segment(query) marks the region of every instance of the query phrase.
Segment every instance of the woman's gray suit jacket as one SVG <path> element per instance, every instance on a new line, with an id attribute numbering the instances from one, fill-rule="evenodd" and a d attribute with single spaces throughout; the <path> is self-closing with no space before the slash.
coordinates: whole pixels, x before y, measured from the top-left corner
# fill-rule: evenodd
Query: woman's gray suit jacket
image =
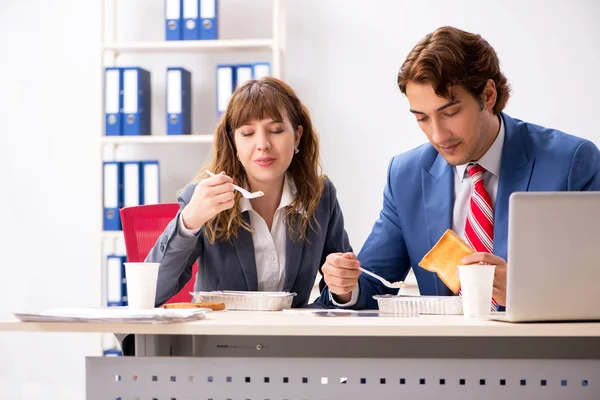
<path id="1" fill-rule="evenodd" d="M 237 237 L 229 241 L 222 240 L 209 243 L 202 228 L 197 236 L 191 238 L 182 236 L 178 231 L 178 220 L 181 212 L 190 200 L 197 184 L 189 184 L 183 190 L 178 200 L 180 207 L 178 214 L 168 225 L 148 255 L 146 261 L 160 263 L 157 285 L 156 304 L 161 305 L 180 290 L 191 278 L 193 263 L 198 259 L 199 265 L 194 287 L 195 291 L 235 290 L 240 291 L 256 291 L 258 287 L 256 267 L 252 234 L 243 228 L 239 230 Z M 296 292 L 292 307 L 303 307 L 307 305 L 316 275 L 329 253 L 352 251 L 344 225 L 343 216 L 337 199 L 335 186 L 327 178 L 324 183 L 324 191 L 315 215 L 320 227 L 316 227 L 316 232 L 309 228 L 306 241 L 293 241 L 287 236 L 285 272 L 283 291 Z M 249 223 L 248 211 L 242 214 Z"/>

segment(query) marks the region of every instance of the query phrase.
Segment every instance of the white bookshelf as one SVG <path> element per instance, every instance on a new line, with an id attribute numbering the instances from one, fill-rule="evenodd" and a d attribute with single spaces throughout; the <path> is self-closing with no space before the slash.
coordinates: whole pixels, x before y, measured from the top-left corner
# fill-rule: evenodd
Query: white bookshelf
<path id="1" fill-rule="evenodd" d="M 214 135 L 203 134 L 191 135 L 166 135 L 129 136 L 102 136 L 101 141 L 102 145 L 146 145 L 157 144 L 189 144 L 198 143 L 209 144 L 214 142 Z"/>
<path id="2" fill-rule="evenodd" d="M 284 50 L 286 24 L 285 17 L 285 0 L 272 0 L 272 37 L 263 39 L 236 39 L 180 41 L 148 41 L 130 42 L 119 40 L 117 25 L 118 4 L 123 0 L 101 0 L 99 13 L 101 30 L 100 39 L 101 107 L 100 120 L 101 126 L 99 175 L 102 186 L 102 161 L 118 161 L 115 150 L 120 146 L 140 146 L 151 145 L 156 146 L 197 144 L 202 145 L 210 144 L 215 140 L 212 134 L 169 135 L 159 134 L 140 136 L 105 136 L 104 89 L 105 67 L 118 66 L 120 55 L 127 55 L 131 60 L 131 55 L 150 55 L 204 53 L 236 53 L 254 51 L 271 51 L 271 76 L 282 78 L 282 61 Z M 99 280 L 101 284 L 101 305 L 105 305 L 105 257 L 109 252 L 122 253 L 123 247 L 123 231 L 99 231 L 99 239 L 101 246 Z M 100 226 L 103 226 L 102 197 L 99 208 Z M 154 28 L 164 33 L 164 24 L 159 24 Z M 165 0 L 156 0 L 162 5 Z M 196 171 L 189 171 L 191 176 Z M 218 0 L 223 3 L 229 0 Z M 209 93 L 208 96 L 214 96 L 214 93 Z M 218 24 L 223 24 L 222 19 Z M 252 7 L 249 1 L 248 7 Z"/>
<path id="3" fill-rule="evenodd" d="M 185 52 L 208 51 L 232 51 L 255 50 L 272 50 L 275 45 L 275 41 L 271 39 L 242 39 L 238 40 L 227 40 L 183 41 L 145 42 L 119 43 L 103 44 L 102 49 L 105 51 L 110 51 L 120 53 L 135 53 L 152 53 Z"/>
<path id="4" fill-rule="evenodd" d="M 123 238 L 123 231 L 102 231 L 100 235 L 102 240 L 119 240 Z"/>

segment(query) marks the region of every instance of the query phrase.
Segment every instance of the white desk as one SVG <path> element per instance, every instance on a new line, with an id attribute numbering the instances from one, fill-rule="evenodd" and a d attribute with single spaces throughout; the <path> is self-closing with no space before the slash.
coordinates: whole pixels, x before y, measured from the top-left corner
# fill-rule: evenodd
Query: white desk
<path id="1" fill-rule="evenodd" d="M 41 332 L 104 332 L 136 334 L 136 350 L 141 357 L 87 357 L 87 399 L 149 399 L 186 400 L 249 399 L 253 400 L 350 399 L 398 399 L 408 395 L 418 398 L 504 399 L 508 398 L 581 399 L 600 399 L 600 323 L 512 324 L 482 320 L 469 320 L 459 316 L 422 316 L 415 318 L 369 317 L 320 317 L 279 313 L 235 312 L 212 312 L 206 320 L 182 324 L 108 324 L 0 322 L 0 331 Z"/>

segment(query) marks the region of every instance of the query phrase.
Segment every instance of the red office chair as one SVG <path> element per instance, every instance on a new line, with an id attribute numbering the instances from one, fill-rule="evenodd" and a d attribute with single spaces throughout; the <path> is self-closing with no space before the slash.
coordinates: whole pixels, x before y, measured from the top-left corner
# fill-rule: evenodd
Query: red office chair
<path id="1" fill-rule="evenodd" d="M 120 213 L 124 235 L 127 257 L 130 262 L 143 262 L 154 245 L 168 224 L 176 215 L 180 207 L 177 203 L 165 203 L 167 204 L 146 205 L 122 208 Z M 197 261 L 192 268 L 192 277 L 184 287 L 165 303 L 191 302 L 192 296 L 188 293 L 193 292 L 194 282 L 198 268 Z"/>

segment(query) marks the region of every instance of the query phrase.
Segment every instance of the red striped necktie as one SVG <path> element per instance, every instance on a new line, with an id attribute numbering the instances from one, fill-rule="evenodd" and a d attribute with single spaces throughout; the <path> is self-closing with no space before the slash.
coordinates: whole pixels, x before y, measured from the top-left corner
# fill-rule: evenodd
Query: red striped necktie
<path id="1" fill-rule="evenodd" d="M 484 185 L 483 176 L 485 169 L 478 164 L 470 164 L 467 169 L 472 181 L 472 188 L 468 215 L 465 227 L 465 238 L 468 244 L 477 252 L 485 252 L 493 254 L 494 213 L 490 196 Z M 496 301 L 492 297 L 491 307 L 492 311 L 497 311 L 498 307 Z"/>

